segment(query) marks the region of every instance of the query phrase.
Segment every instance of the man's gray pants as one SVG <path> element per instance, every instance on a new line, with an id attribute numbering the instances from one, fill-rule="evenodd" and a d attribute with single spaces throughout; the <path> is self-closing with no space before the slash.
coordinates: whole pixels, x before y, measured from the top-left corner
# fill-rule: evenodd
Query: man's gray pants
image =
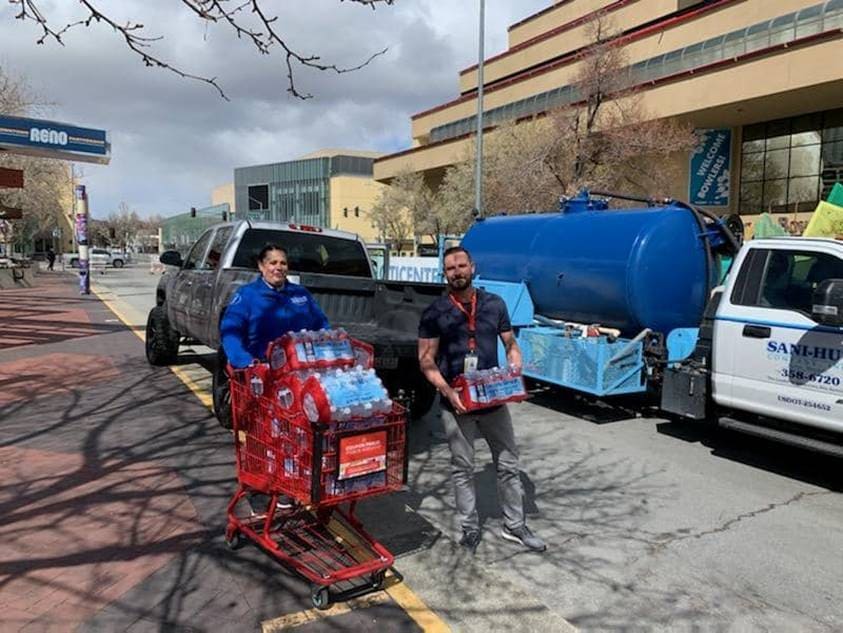
<path id="1" fill-rule="evenodd" d="M 479 530 L 480 526 L 476 505 L 476 497 L 474 476 L 475 462 L 474 441 L 478 433 L 484 437 L 491 451 L 496 470 L 498 498 L 502 510 L 504 523 L 509 529 L 516 529 L 524 525 L 523 497 L 517 449 L 510 414 L 506 405 L 491 411 L 456 415 L 443 407 L 442 419 L 451 451 L 452 479 L 455 490 L 457 517 L 463 530 Z"/>

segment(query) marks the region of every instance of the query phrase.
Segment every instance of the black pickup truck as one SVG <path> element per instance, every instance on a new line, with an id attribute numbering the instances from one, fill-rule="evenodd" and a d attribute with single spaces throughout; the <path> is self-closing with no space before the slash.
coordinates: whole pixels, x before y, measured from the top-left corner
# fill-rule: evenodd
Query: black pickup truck
<path id="1" fill-rule="evenodd" d="M 227 378 L 224 369 L 226 362 L 220 343 L 219 323 L 235 289 L 257 278 L 257 254 L 266 243 L 277 243 L 287 249 L 291 280 L 303 284 L 316 299 L 334 327 L 344 327 L 350 335 L 374 345 L 377 371 L 394 397 L 403 389 L 415 416 L 427 412 L 436 393 L 419 372 L 417 357 L 417 327 L 422 310 L 444 292 L 442 284 L 393 282 L 376 279 L 364 244 L 355 234 L 303 225 L 240 221 L 220 224 L 208 229 L 192 247 L 184 258 L 176 250 L 161 253 L 160 261 L 179 270 L 163 274 L 156 291 L 156 305 L 149 313 L 146 329 L 146 357 L 153 366 L 174 364 L 182 341 L 195 341 L 218 351 L 213 376 L 213 398 L 215 414 L 223 426 L 231 427 Z"/>

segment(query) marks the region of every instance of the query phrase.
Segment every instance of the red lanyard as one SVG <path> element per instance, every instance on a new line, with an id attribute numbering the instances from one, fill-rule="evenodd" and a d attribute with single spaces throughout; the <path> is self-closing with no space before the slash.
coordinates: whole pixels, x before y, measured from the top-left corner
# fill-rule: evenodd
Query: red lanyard
<path id="1" fill-rule="evenodd" d="M 452 294 L 449 294 L 449 297 L 454 306 L 467 317 L 469 339 L 468 344 L 470 353 L 476 351 L 476 319 L 477 297 L 477 292 L 475 291 L 472 296 L 470 304 L 470 312 L 466 310 L 462 303 Z"/>

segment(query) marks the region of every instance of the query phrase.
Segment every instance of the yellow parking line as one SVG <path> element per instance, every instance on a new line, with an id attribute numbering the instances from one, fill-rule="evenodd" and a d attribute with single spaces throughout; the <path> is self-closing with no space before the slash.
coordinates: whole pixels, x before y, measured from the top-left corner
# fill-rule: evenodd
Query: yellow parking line
<path id="1" fill-rule="evenodd" d="M 382 592 L 378 592 L 345 602 L 335 604 L 325 610 L 311 609 L 274 618 L 261 622 L 262 633 L 275 633 L 327 618 L 343 615 L 352 611 L 368 608 L 385 602 L 389 598 Z"/>
<path id="2" fill-rule="evenodd" d="M 206 390 L 199 386 L 196 382 L 183 368 L 171 366 L 169 369 L 188 387 L 207 408 L 213 410 L 213 402 L 212 397 Z M 115 304 L 112 300 L 106 298 L 98 291 L 92 289 L 92 291 L 109 309 L 143 341 L 145 342 L 145 330 L 133 326 L 128 318 Z"/>
<path id="3" fill-rule="evenodd" d="M 425 633 L 448 633 L 451 629 L 441 618 L 428 608 L 426 604 L 403 583 L 394 583 L 385 590 L 397 605 L 408 614 Z M 364 608 L 383 601 L 383 593 L 379 592 L 362 598 L 333 606 L 325 611 L 313 609 L 280 617 L 263 623 L 263 633 L 268 633 L 298 626 L 316 620 L 346 613 L 354 609 Z M 179 367 L 170 367 L 171 371 L 191 390 L 206 407 L 212 409 L 212 397 L 190 377 L 186 371 Z M 137 329 L 112 300 L 104 298 L 98 291 L 92 290 L 97 297 L 125 324 L 143 341 L 145 341 L 145 330 Z"/>

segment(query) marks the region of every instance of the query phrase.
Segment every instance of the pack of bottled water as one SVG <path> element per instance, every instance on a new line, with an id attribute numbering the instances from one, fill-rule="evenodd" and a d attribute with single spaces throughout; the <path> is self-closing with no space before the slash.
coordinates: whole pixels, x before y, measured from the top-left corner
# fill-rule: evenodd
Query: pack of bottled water
<path id="1" fill-rule="evenodd" d="M 328 476 L 325 488 L 326 493 L 331 496 L 342 496 L 351 494 L 364 493 L 377 488 L 381 488 L 385 486 L 387 482 L 386 471 L 380 471 L 347 479 L 339 479 L 333 474 Z"/>
<path id="2" fill-rule="evenodd" d="M 318 372 L 309 377 L 305 383 L 302 392 L 302 405 L 306 416 L 312 422 L 344 422 L 357 419 L 368 419 L 390 413 L 393 407 L 393 403 L 380 379 L 373 370 L 358 366 L 351 369 L 335 369 L 324 373 Z"/>
<path id="3" fill-rule="evenodd" d="M 374 358 L 371 346 L 352 339 L 343 328 L 290 332 L 272 342 L 267 349 L 268 363 L 262 373 L 255 366 L 251 380 L 251 390 L 254 395 L 269 397 L 287 415 L 302 413 L 312 422 L 346 423 L 344 427 L 352 428 L 365 427 L 364 422 L 392 412 L 393 404 L 383 384 L 372 368 Z"/>
<path id="4" fill-rule="evenodd" d="M 521 372 L 512 367 L 506 368 L 494 367 L 494 368 L 470 372 L 457 377 L 452 386 L 458 390 L 462 401 L 467 410 L 471 411 L 488 408 L 511 402 L 517 402 L 526 399 L 527 395 Z"/>
<path id="5" fill-rule="evenodd" d="M 270 344 L 267 351 L 267 356 L 271 369 L 275 372 L 321 369 L 354 365 L 356 356 L 351 339 L 343 328 L 336 329 L 323 329 L 316 331 L 303 330 L 286 334 Z"/>

